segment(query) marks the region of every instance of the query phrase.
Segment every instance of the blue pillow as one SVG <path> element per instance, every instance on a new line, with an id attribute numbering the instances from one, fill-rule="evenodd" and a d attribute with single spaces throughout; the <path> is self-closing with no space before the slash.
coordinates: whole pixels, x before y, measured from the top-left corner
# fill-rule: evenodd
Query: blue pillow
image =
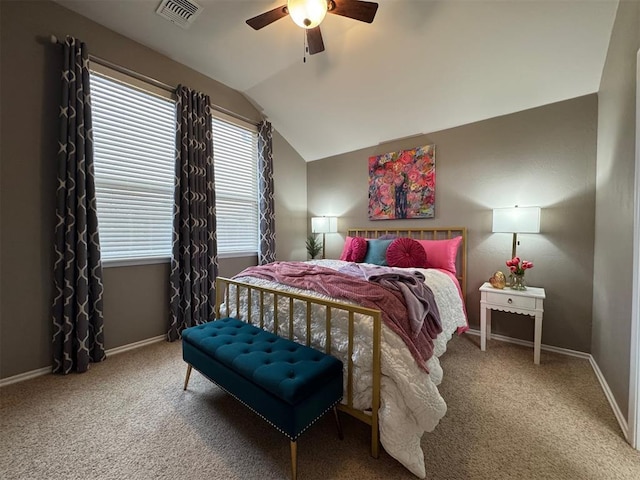
<path id="1" fill-rule="evenodd" d="M 383 266 L 387 266 L 386 253 L 388 247 L 394 241 L 391 239 L 386 240 L 376 239 L 367 239 L 368 246 L 367 247 L 367 252 L 363 262 Z"/>

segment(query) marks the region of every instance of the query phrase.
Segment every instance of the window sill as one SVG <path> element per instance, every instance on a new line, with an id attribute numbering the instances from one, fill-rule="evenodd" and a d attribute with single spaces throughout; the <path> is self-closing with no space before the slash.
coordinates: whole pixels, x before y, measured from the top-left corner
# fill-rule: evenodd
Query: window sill
<path id="1" fill-rule="evenodd" d="M 102 263 L 103 268 L 145 265 L 166 263 L 170 263 L 170 257 L 152 257 L 150 258 L 139 258 L 121 259 L 117 259 L 103 260 Z"/>
<path id="2" fill-rule="evenodd" d="M 218 254 L 218 258 L 236 258 L 257 257 L 258 253 L 254 251 L 255 252 L 226 252 L 220 253 Z"/>
<path id="3" fill-rule="evenodd" d="M 154 257 L 150 258 L 141 258 L 119 259 L 112 259 L 102 260 L 102 264 L 103 268 L 120 267 L 146 265 L 166 263 L 171 263 L 171 257 Z M 258 257 L 258 252 L 227 252 L 225 253 L 219 253 L 218 256 L 219 259 Z"/>

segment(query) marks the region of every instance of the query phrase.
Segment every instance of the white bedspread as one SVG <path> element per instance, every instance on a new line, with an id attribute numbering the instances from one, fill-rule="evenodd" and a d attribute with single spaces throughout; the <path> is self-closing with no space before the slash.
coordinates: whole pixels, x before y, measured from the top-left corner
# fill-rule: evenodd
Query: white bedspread
<path id="1" fill-rule="evenodd" d="M 434 354 L 427 364 L 429 374 L 420 368 L 402 340 L 383 323 L 381 349 L 381 406 L 379 412 L 380 441 L 385 450 L 419 478 L 426 478 L 425 459 L 420 443 L 422 435 L 433 430 L 446 412 L 447 407 L 437 388 L 444 376 L 438 357 L 445 353 L 447 343 L 457 328 L 467 326 L 463 305 L 457 287 L 449 276 L 435 269 L 414 269 L 423 273 L 427 284 L 432 289 L 440 314 L 443 331 L 434 341 Z M 363 410 L 371 407 L 371 338 L 372 324 L 369 318 L 356 316 L 354 361 L 354 407 Z M 348 343 L 347 314 L 337 314 L 332 323 L 332 353 L 346 364 Z M 295 321 L 294 338 L 304 344 L 306 335 L 305 308 L 303 304 L 294 303 Z M 325 341 L 324 311 L 319 308 L 314 312 L 323 322 L 311 328 L 312 345 L 323 350 Z M 251 277 L 237 278 L 245 282 L 291 292 L 304 293 L 321 298 L 328 297 Z M 289 303 L 282 298 L 278 305 L 279 332 L 284 336 L 288 335 Z M 347 263 L 337 260 L 311 261 L 336 270 Z M 244 302 L 240 306 L 239 318 L 246 318 L 248 305 Z M 256 293 L 253 298 L 252 312 L 258 312 L 259 300 Z M 266 295 L 264 301 L 268 311 L 272 311 L 274 307 L 266 302 L 271 301 Z M 271 327 L 273 321 L 272 317 L 265 317 L 267 326 Z M 232 311 L 230 315 L 238 314 Z"/>

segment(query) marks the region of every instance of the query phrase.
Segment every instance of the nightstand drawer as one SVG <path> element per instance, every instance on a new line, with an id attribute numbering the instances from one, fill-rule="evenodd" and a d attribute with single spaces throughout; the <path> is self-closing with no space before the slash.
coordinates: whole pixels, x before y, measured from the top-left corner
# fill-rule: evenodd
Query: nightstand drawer
<path id="1" fill-rule="evenodd" d="M 500 293 L 486 292 L 486 301 L 492 304 L 524 308 L 533 310 L 536 306 L 536 300 L 535 298 L 516 295 L 510 295 L 506 293 Z"/>

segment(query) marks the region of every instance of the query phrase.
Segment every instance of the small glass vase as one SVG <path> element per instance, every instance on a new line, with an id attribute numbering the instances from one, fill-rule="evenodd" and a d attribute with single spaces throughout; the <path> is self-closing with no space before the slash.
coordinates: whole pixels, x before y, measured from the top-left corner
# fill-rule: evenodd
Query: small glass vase
<path id="1" fill-rule="evenodd" d="M 510 277 L 510 288 L 514 290 L 519 290 L 521 291 L 526 290 L 526 286 L 524 278 L 524 274 L 521 275 L 513 274 Z"/>

